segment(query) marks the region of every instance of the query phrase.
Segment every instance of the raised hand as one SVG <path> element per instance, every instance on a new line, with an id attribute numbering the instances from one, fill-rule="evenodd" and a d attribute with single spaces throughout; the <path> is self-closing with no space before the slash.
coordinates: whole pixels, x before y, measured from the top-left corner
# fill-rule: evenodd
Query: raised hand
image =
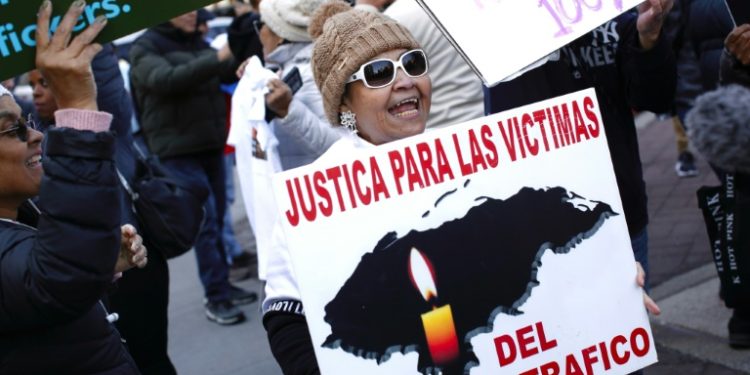
<path id="1" fill-rule="evenodd" d="M 97 110 L 96 99 L 96 88 L 91 65 L 94 56 L 102 49 L 101 45 L 92 42 L 104 27 L 107 21 L 106 17 L 102 16 L 97 17 L 94 23 L 73 39 L 72 32 L 87 3 L 83 0 L 78 0 L 72 3 L 70 7 L 60 22 L 53 36 L 50 39 L 50 20 L 52 12 L 52 4 L 51 0 L 45 0 L 40 7 L 37 21 L 36 40 L 36 66 L 43 74 L 57 102 L 59 109 L 73 108 L 78 109 Z"/>

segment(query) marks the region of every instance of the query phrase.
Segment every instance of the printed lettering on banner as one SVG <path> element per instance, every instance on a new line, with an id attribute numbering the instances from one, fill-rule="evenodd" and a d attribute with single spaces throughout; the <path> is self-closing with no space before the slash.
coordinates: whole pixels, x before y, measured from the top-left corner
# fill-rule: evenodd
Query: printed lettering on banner
<path id="1" fill-rule="evenodd" d="M 343 139 L 313 164 L 275 175 L 274 188 L 317 359 L 323 374 L 541 374 L 627 374 L 656 361 L 656 352 L 640 289 L 636 284 L 634 260 L 595 91 L 589 89 L 376 147 L 356 148 Z"/>
<path id="2" fill-rule="evenodd" d="M 184 13 L 214 3 L 214 0 L 88 0 L 84 11 L 74 28 L 74 32 L 81 32 L 100 15 L 108 17 L 108 24 L 99 36 L 97 42 L 104 43 L 154 25 Z M 0 0 L 0 68 L 0 81 L 34 69 L 36 18 L 41 1 L 25 0 Z M 53 33 L 73 0 L 52 0 L 53 12 L 50 28 Z"/>
<path id="3" fill-rule="evenodd" d="M 546 56 L 611 19 L 639 4 L 642 0 L 467 0 L 460 1 L 449 0 L 417 0 L 445 35 L 488 86 L 494 85 Z"/>

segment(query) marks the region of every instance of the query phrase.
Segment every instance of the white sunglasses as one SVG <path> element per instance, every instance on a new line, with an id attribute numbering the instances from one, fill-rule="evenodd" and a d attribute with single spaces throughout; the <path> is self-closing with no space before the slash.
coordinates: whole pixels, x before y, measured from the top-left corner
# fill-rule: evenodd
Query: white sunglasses
<path id="1" fill-rule="evenodd" d="M 395 81 L 397 71 L 399 67 L 409 76 L 413 78 L 419 77 L 427 73 L 428 69 L 428 60 L 423 50 L 419 49 L 415 49 L 406 52 L 399 57 L 398 61 L 387 59 L 379 59 L 370 61 L 364 64 L 348 79 L 347 84 L 356 81 L 361 80 L 365 86 L 372 89 L 385 87 L 391 84 Z"/>

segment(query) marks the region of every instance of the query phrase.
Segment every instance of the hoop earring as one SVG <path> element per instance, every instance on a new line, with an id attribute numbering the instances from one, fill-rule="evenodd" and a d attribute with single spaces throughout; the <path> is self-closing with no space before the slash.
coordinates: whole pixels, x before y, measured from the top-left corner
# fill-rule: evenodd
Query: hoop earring
<path id="1" fill-rule="evenodd" d="M 358 132 L 356 118 L 356 114 L 350 111 L 340 113 L 340 124 L 350 130 L 353 134 L 357 134 Z"/>

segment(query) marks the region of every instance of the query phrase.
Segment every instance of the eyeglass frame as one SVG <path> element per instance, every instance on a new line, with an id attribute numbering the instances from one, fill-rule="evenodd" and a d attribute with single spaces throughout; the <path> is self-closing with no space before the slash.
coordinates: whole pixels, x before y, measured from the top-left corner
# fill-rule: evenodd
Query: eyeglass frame
<path id="1" fill-rule="evenodd" d="M 28 142 L 29 136 L 29 129 L 36 130 L 36 125 L 30 113 L 25 121 L 21 116 L 15 121 L 14 125 L 7 129 L 0 132 L 0 136 L 6 136 L 7 133 L 17 132 L 15 138 L 22 142 Z M 19 132 L 22 128 L 24 130 Z"/>
<path id="2" fill-rule="evenodd" d="M 383 88 L 391 85 L 395 81 L 399 67 L 408 76 L 412 78 L 418 78 L 424 76 L 429 70 L 429 61 L 426 54 L 423 49 L 419 48 L 407 51 L 400 55 L 397 61 L 386 58 L 382 58 L 368 61 L 361 65 L 359 69 L 350 76 L 346 83 L 347 84 L 358 81 L 362 81 L 367 88 L 374 89 Z M 379 61 L 390 61 L 394 66 L 394 72 L 390 81 L 384 85 L 378 86 L 371 86 L 367 81 L 364 72 L 365 67 L 372 63 L 378 62 Z M 421 53 L 425 60 L 425 69 L 423 73 L 415 76 L 408 73 L 404 67 L 402 61 L 403 57 L 413 52 L 421 52 Z"/>

